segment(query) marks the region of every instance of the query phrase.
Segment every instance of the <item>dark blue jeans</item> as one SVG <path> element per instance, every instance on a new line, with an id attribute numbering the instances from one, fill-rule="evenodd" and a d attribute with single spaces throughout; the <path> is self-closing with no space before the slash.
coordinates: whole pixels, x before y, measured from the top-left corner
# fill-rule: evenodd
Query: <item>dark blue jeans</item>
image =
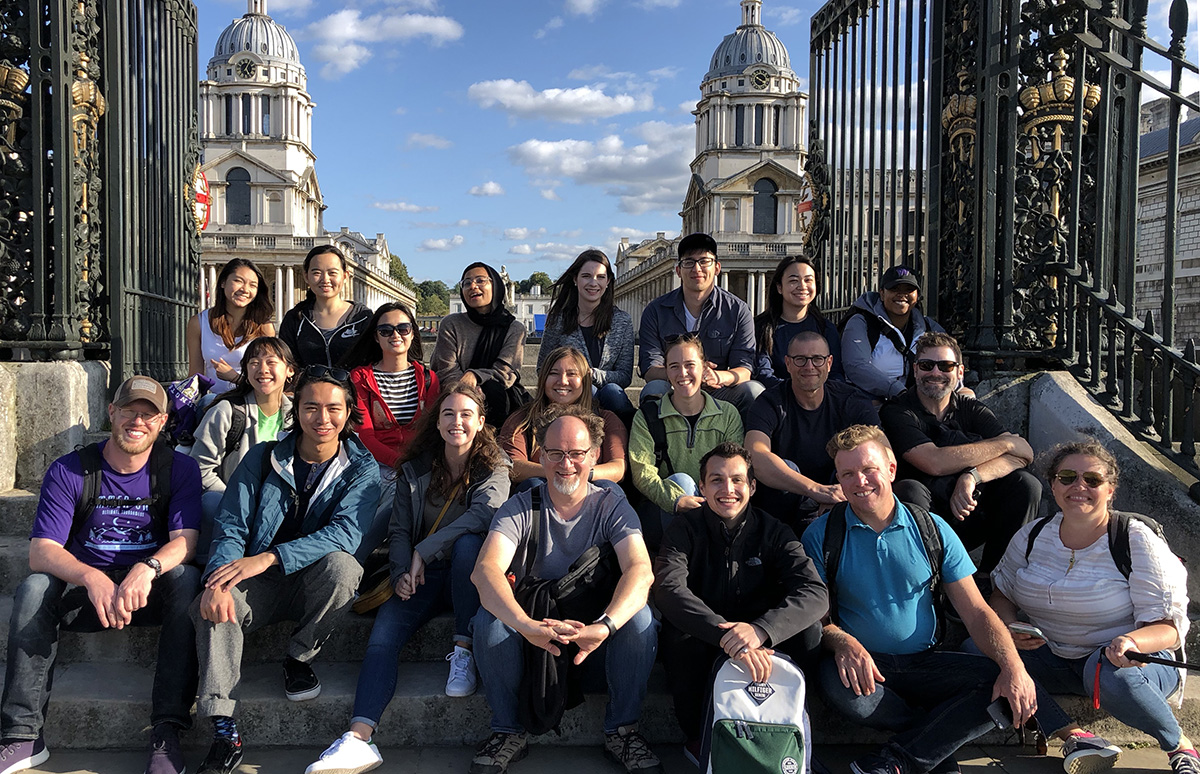
<path id="1" fill-rule="evenodd" d="M 618 728 L 638 721 L 647 689 L 648 678 L 656 658 L 659 624 L 645 606 L 591 655 L 583 664 L 584 669 L 597 669 L 602 662 L 609 695 L 604 721 L 604 732 L 615 733 Z M 524 731 L 518 719 L 519 689 L 523 673 L 523 637 L 482 608 L 475 619 L 476 661 L 492 713 L 491 730 L 495 732 L 518 733 Z"/>
<path id="2" fill-rule="evenodd" d="M 635 412 L 634 408 L 623 387 L 614 383 L 608 383 L 598 388 L 594 395 L 601 408 L 611 411 L 621 417 Z"/>
<path id="3" fill-rule="evenodd" d="M 361 667 L 356 691 L 352 722 L 363 722 L 375 728 L 396 690 L 399 653 L 416 630 L 443 611 L 451 608 L 456 619 L 455 640 L 471 643 L 471 623 L 480 605 L 477 589 L 471 581 L 470 576 L 484 539 L 483 535 L 469 533 L 461 536 L 455 541 L 450 559 L 426 566 L 425 581 L 407 601 L 394 596 L 382 605 L 378 611 Z"/>
<path id="4" fill-rule="evenodd" d="M 46 573 L 32 573 L 21 583 L 15 595 L 9 629 L 5 685 L 0 706 L 0 735 L 6 739 L 35 739 L 41 734 L 52 687 L 60 628 L 80 632 L 103 632 L 86 590 Z M 133 613 L 131 626 L 161 625 L 152 695 L 151 724 L 169 722 L 182 729 L 191 726 L 191 707 L 196 697 L 198 668 L 193 625 L 187 610 L 200 589 L 200 571 L 192 565 L 179 565 L 153 582 L 147 606 Z M 124 569 L 108 573 L 117 584 L 128 571 Z"/>
<path id="5" fill-rule="evenodd" d="M 886 682 L 877 683 L 873 695 L 857 696 L 842 684 L 833 656 L 825 656 L 818 670 L 821 689 L 830 704 L 848 718 L 867 727 L 897 732 L 887 744 L 887 749 L 903 767 L 901 774 L 923 774 L 954 753 L 964 744 L 980 736 L 994 726 L 986 711 L 1000 669 L 992 660 L 980 655 L 929 650 L 921 653 L 904 655 L 871 654 Z"/>

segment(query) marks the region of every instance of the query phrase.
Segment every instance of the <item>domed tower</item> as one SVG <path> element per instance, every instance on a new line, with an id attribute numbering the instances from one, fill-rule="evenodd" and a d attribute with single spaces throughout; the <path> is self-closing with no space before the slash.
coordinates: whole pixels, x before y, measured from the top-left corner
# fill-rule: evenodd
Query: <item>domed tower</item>
<path id="1" fill-rule="evenodd" d="M 315 172 L 315 155 L 312 150 L 312 114 L 315 104 L 307 92 L 307 78 L 294 40 L 284 27 L 267 15 L 266 0 L 248 0 L 247 14 L 233 21 L 220 35 L 200 86 L 200 137 L 203 149 L 203 169 L 210 182 L 212 211 L 208 231 L 238 231 L 312 237 L 322 234 L 322 199 Z"/>

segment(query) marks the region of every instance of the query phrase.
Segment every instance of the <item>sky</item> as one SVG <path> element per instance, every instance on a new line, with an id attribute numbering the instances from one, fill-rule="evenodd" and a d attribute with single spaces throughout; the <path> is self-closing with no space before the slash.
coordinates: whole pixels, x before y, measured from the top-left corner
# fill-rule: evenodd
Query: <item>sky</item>
<path id="1" fill-rule="evenodd" d="M 344 226 L 371 236 L 380 231 L 416 280 L 457 281 L 463 267 L 476 259 L 506 266 L 515 280 L 541 270 L 556 278 L 583 249 L 599 246 L 613 259 L 622 236 L 636 243 L 661 231 L 677 236 L 695 143 L 693 110 L 713 51 L 742 21 L 739 0 L 350 0 L 267 0 L 267 12 L 295 37 L 314 101 L 313 148 L 326 206 L 324 228 L 335 231 Z M 822 4 L 814 0 L 763 0 L 763 22 L 788 48 L 793 69 L 807 85 L 810 17 Z M 204 73 L 222 29 L 246 12 L 247 0 L 200 0 L 199 72 Z M 1168 2 L 1151 3 L 1151 34 L 1165 30 Z M 1200 0 L 1190 0 L 1190 28 L 1196 30 Z M 1198 36 L 1192 34 L 1187 45 L 1194 62 Z"/>

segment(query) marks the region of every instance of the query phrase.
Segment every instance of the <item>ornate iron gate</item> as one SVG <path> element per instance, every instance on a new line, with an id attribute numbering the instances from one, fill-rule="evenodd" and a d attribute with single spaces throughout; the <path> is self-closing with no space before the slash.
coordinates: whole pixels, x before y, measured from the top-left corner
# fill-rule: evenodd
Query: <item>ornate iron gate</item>
<path id="1" fill-rule="evenodd" d="M 187 370 L 184 333 L 187 317 L 197 304 L 198 233 L 191 215 L 191 179 L 198 160 L 196 10 L 190 0 L 0 0 L 0 357 L 112 358 L 114 380 L 136 371 L 171 380 Z"/>
<path id="2" fill-rule="evenodd" d="M 1200 107 L 1181 91 L 1182 74 L 1198 70 L 1184 55 L 1189 16 L 1186 0 L 1171 0 L 1167 44 L 1147 36 L 1147 0 L 935 0 L 927 5 L 916 0 L 832 0 L 814 17 L 812 26 L 810 159 L 808 172 L 817 196 L 810 250 L 820 256 L 836 307 L 877 286 L 878 274 L 889 265 L 911 261 L 925 274 L 927 310 L 961 340 L 979 370 L 1025 364 L 1067 366 L 1115 414 L 1195 472 L 1195 400 L 1200 374 L 1192 342 L 1175 349 L 1181 111 Z M 1160 255 L 1142 255 L 1143 268 L 1162 261 L 1163 290 L 1157 309 L 1139 318 L 1138 276 L 1139 114 L 1143 96 L 1167 101 L 1165 221 Z M 1170 83 L 1159 82 L 1150 71 L 1169 71 Z M 897 218 L 912 218 L 910 231 L 896 225 Z"/>

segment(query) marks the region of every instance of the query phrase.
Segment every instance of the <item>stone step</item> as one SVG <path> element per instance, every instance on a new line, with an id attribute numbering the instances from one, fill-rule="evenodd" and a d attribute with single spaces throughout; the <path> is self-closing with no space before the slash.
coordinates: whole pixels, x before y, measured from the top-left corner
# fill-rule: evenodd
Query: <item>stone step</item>
<path id="1" fill-rule="evenodd" d="M 15 489 L 0 493 L 0 535 L 28 538 L 35 516 L 39 497 L 38 493 L 19 489 Z"/>
<path id="2" fill-rule="evenodd" d="M 126 663 L 147 667 L 152 666 L 156 658 L 159 626 L 142 626 L 93 633 L 61 632 L 57 663 Z M 442 662 L 453 647 L 454 621 L 452 614 L 446 613 L 435 617 L 412 636 L 399 656 L 401 662 Z M 359 663 L 364 657 L 374 618 L 350 613 L 322 650 L 320 661 Z M 249 664 L 281 664 L 294 627 L 292 622 L 281 622 L 250 633 L 245 639 L 243 661 Z M 6 653 L 13 600 L 11 596 L 0 597 L 0 654 Z"/>
<path id="3" fill-rule="evenodd" d="M 48 747 L 63 749 L 144 749 L 150 706 L 152 669 L 135 664 L 64 664 L 57 671 L 45 733 Z M 274 664 L 248 665 L 244 670 L 237 717 L 249 748 L 325 745 L 347 729 L 358 677 L 358 664 L 318 662 L 315 668 L 323 684 L 322 694 L 311 702 L 289 703 L 283 693 L 281 668 Z M 379 745 L 457 746 L 473 744 L 487 736 L 490 712 L 482 692 L 467 698 L 452 699 L 443 695 L 447 670 L 443 664 L 409 662 L 400 664 L 396 694 L 382 718 L 376 738 Z M 652 745 L 673 745 L 682 742 L 660 666 L 653 673 L 640 724 Z M 538 741 L 555 745 L 595 745 L 600 743 L 605 696 L 589 693 L 583 706 L 568 712 L 562 720 L 562 737 L 544 736 Z M 853 726 L 826 708 L 818 697 L 810 696 L 810 713 L 815 744 L 879 744 L 886 734 Z M 1091 708 L 1090 701 L 1082 697 L 1058 697 L 1065 710 L 1082 725 L 1117 744 L 1146 744 L 1150 738 Z M 1185 728 L 1195 727 L 1200 711 L 1200 692 L 1189 685 L 1179 719 Z M 202 721 L 185 736 L 185 745 L 196 748 L 207 747 L 210 728 Z M 992 731 L 977 741 L 981 744 L 1006 744 L 1015 740 L 1010 731 Z"/>

